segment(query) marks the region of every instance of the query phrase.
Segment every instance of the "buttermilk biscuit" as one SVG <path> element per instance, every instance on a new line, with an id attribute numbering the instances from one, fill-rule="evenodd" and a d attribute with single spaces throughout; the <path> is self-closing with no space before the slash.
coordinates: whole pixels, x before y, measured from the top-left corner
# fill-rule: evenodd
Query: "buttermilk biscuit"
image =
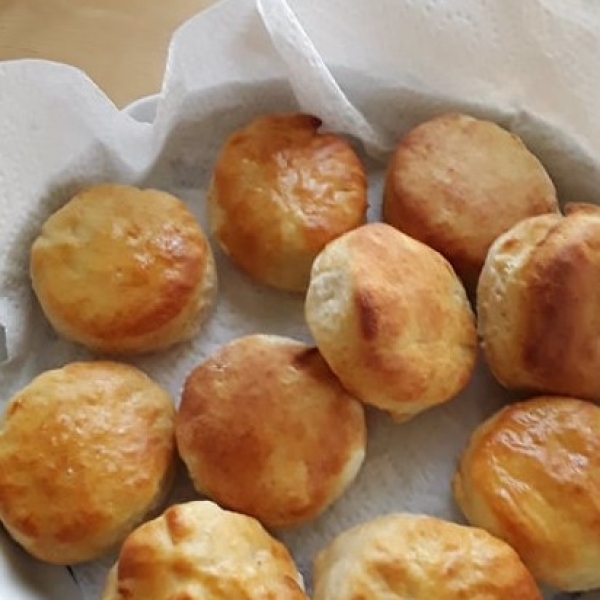
<path id="1" fill-rule="evenodd" d="M 466 385 L 474 366 L 477 344 L 474 318 L 462 284 L 447 261 L 434 250 L 385 224 L 369 224 L 344 235 L 327 246 L 314 263 L 305 308 L 306 319 L 320 352 L 346 388 L 365 402 L 387 411 L 397 420 L 405 420 L 430 407 L 450 399 Z"/>
<path id="2" fill-rule="evenodd" d="M 558 211 L 555 189 L 545 169 L 519 138 L 491 122 L 460 114 L 446 114 L 421 124 L 401 139 L 388 167 L 384 196 L 384 218 L 387 222 L 441 252 L 450 262 L 469 287 L 474 287 L 488 250 L 494 240 L 518 221 L 530 216 Z"/>
<path id="3" fill-rule="evenodd" d="M 534 580 L 517 555 L 508 545 L 482 530 L 458 525 L 423 515 L 389 514 L 357 526 L 339 535 L 315 560 L 315 588 L 313 600 L 452 600 L 541 600 L 541 596 Z"/>
<path id="4" fill-rule="evenodd" d="M 479 326 L 486 358 L 491 370 L 501 383 L 509 388 L 594 399 L 600 397 L 600 293 L 600 209 L 587 205 L 575 205 L 568 208 L 567 216 L 548 215 L 531 218 L 520 223 L 503 235 L 493 244 L 482 272 L 477 295 Z"/>
<path id="5" fill-rule="evenodd" d="M 211 230 L 224 251 L 233 262 L 255 279 L 284 290 L 304 291 L 308 284 L 311 264 L 317 254 L 331 240 L 364 222 L 367 203 L 366 193 L 367 183 L 363 166 L 349 144 L 339 136 L 317 132 L 322 122 L 317 117 L 301 114 L 283 114 L 259 117 L 230 136 L 218 156 L 208 197 Z"/>
<path id="6" fill-rule="evenodd" d="M 364 459 L 366 435 L 362 405 L 344 390 L 317 350 L 290 339 L 274 336 L 254 335 L 238 339 L 223 347 L 205 362 L 195 368 L 186 380 L 176 420 L 176 435 L 179 451 L 197 490 L 225 506 L 255 517 L 270 527 L 288 526 L 311 519 L 337 499 L 354 479 Z"/>
<path id="7" fill-rule="evenodd" d="M 180 200 L 164 192 L 106 183 L 81 192 L 47 220 L 32 247 L 30 268 L 33 287 L 46 317 L 60 334 L 95 351 L 124 354 L 161 349 L 194 336 L 206 316 L 215 296 L 216 276 L 212 254 L 207 240 L 194 217 Z"/>
<path id="8" fill-rule="evenodd" d="M 284 546 L 269 535 L 255 519 L 220 509 L 217 505 L 206 501 L 196 501 L 170 507 L 159 517 L 140 526 L 124 542 L 117 562 L 109 574 L 101 600 L 307 600 L 303 587 L 302 579 L 290 555 Z"/>
<path id="9" fill-rule="evenodd" d="M 587 402 L 563 397 L 539 397 L 506 407 L 475 430 L 462 457 L 454 482 L 454 491 L 457 502 L 470 522 L 505 540 L 519 553 L 524 562 L 539 580 L 565 591 L 587 590 L 600 586 L 600 407 Z"/>
<path id="10" fill-rule="evenodd" d="M 70 564 L 97 558 L 117 544 L 162 500 L 169 484 L 175 450 L 173 426 L 174 409 L 170 396 L 144 374 L 133 367 L 109 362 L 76 363 L 41 374 L 12 398 L 8 404 L 0 432 L 0 519 L 13 538 L 35 557 L 55 564 Z"/>

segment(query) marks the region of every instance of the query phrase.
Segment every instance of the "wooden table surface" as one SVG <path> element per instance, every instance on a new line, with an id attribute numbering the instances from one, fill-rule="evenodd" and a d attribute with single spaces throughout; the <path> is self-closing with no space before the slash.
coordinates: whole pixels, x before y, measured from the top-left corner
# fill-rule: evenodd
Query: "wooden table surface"
<path id="1" fill-rule="evenodd" d="M 185 20 L 216 0 L 0 0 L 0 60 L 23 58 L 43 58 L 72 64 L 84 70 L 120 107 L 137 98 L 158 91 L 164 67 L 169 38 L 174 30 Z"/>

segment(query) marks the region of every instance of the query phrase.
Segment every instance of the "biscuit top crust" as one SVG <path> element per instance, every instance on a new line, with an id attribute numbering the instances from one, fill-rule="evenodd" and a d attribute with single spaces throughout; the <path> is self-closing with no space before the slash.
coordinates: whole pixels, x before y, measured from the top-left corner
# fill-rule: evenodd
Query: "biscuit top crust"
<path id="1" fill-rule="evenodd" d="M 461 114 L 452 113 L 439 116 L 417 126 L 401 139 L 388 167 L 385 192 L 384 213 L 386 221 L 438 250 L 449 260 L 468 287 L 474 287 L 488 250 L 494 240 L 518 221 L 531 216 L 559 211 L 554 185 L 541 163 L 527 148 L 520 138 L 492 122 Z"/>
<path id="2" fill-rule="evenodd" d="M 321 121 L 313 116 L 302 114 L 280 114 L 260 117 L 231 135 L 222 148 L 215 166 L 210 197 L 211 225 L 213 232 L 228 255 L 253 277 L 281 288 L 297 291 L 306 289 L 312 259 L 331 240 L 365 221 L 367 179 L 362 163 L 347 141 L 335 134 L 318 132 Z"/>
<path id="3" fill-rule="evenodd" d="M 34 288 L 46 315 L 58 324 L 58 329 L 73 330 L 110 345 L 111 340 L 134 338 L 159 329 L 174 319 L 193 299 L 207 267 L 210 251 L 208 243 L 195 218 L 182 201 L 167 193 L 155 190 L 140 190 L 130 186 L 107 184 L 83 190 L 47 220 L 31 250 L 31 273 Z"/>

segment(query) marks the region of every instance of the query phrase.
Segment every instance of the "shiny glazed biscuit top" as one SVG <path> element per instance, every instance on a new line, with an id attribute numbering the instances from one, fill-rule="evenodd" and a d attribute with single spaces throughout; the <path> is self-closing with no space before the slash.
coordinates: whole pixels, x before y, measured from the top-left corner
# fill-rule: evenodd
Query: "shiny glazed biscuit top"
<path id="1" fill-rule="evenodd" d="M 573 398 L 551 397 L 538 397 L 507 406 L 475 429 L 462 457 L 454 483 L 455 498 L 472 525 L 484 528 L 513 546 L 536 577 L 560 589 L 574 591 L 600 587 L 600 435 L 600 406 Z"/>
<path id="2" fill-rule="evenodd" d="M 121 541 L 163 497 L 169 484 L 175 451 L 173 402 L 169 395 L 138 369 L 121 363 L 96 361 L 75 363 L 41 374 L 12 398 L 8 404 L 0 433 L 0 519 L 10 533 L 32 554 L 42 560 L 58 564 L 78 563 L 100 557 Z"/>
<path id="3" fill-rule="evenodd" d="M 313 116 L 301 114 L 264 115 L 235 132 L 226 140 L 215 165 L 209 197 L 211 227 L 216 238 L 230 259 L 257 280 L 286 290 L 301 291 L 306 289 L 311 264 L 318 252 L 330 241 L 346 231 L 358 226 L 364 221 L 367 205 L 366 190 L 367 186 L 366 175 L 360 160 L 346 140 L 334 134 L 318 132 L 321 121 Z"/>
<path id="4" fill-rule="evenodd" d="M 152 339 L 152 333 L 163 331 L 193 304 L 212 260 L 210 247 L 194 216 L 178 198 L 157 190 L 141 190 L 129 186 L 106 184 L 83 190 L 46 221 L 31 250 L 31 275 L 34 289 L 46 316 L 61 333 L 94 349 L 121 352 L 150 349 L 162 346 L 162 339 Z"/>

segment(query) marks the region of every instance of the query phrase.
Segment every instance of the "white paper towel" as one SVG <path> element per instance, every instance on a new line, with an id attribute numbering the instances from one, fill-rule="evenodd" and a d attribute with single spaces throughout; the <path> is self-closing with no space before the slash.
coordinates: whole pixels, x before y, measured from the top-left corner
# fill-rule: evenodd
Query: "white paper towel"
<path id="1" fill-rule="evenodd" d="M 173 38 L 154 124 L 140 123 L 119 111 L 83 73 L 69 67 L 36 60 L 0 64 L 0 321 L 6 327 L 9 360 L 0 366 L 0 381 L 3 401 L 40 371 L 91 355 L 56 336 L 46 323 L 32 294 L 28 277 L 28 250 L 43 220 L 83 186 L 107 179 L 163 188 L 182 196 L 203 222 L 205 188 L 216 153 L 227 133 L 261 112 L 301 109 L 321 116 L 327 128 L 349 135 L 363 144 L 370 173 L 370 219 L 379 219 L 382 170 L 388 151 L 407 128 L 443 110 L 458 109 L 494 119 L 522 135 L 548 168 L 563 200 L 600 201 L 600 88 L 594 79 L 600 59 L 600 8 L 585 0 L 377 0 L 329 0 L 323 3 L 301 0 L 226 0 L 183 25 Z M 461 520 L 450 496 L 449 482 L 458 455 L 473 427 L 508 399 L 481 365 L 468 388 L 458 399 L 401 426 L 370 410 L 368 459 L 355 485 L 333 508 L 315 522 L 281 535 L 308 576 L 312 555 L 342 529 L 380 513 L 395 510 L 421 512 Z M 188 370 L 226 341 L 249 332 L 271 332 L 309 340 L 302 316 L 302 299 L 253 284 L 216 251 L 220 281 L 219 306 L 198 338 L 165 353 L 133 360 L 177 397 Z M 110 559 L 75 569 L 85 600 L 96 598 Z M 172 499 L 192 498 L 190 487 L 183 478 Z"/>

